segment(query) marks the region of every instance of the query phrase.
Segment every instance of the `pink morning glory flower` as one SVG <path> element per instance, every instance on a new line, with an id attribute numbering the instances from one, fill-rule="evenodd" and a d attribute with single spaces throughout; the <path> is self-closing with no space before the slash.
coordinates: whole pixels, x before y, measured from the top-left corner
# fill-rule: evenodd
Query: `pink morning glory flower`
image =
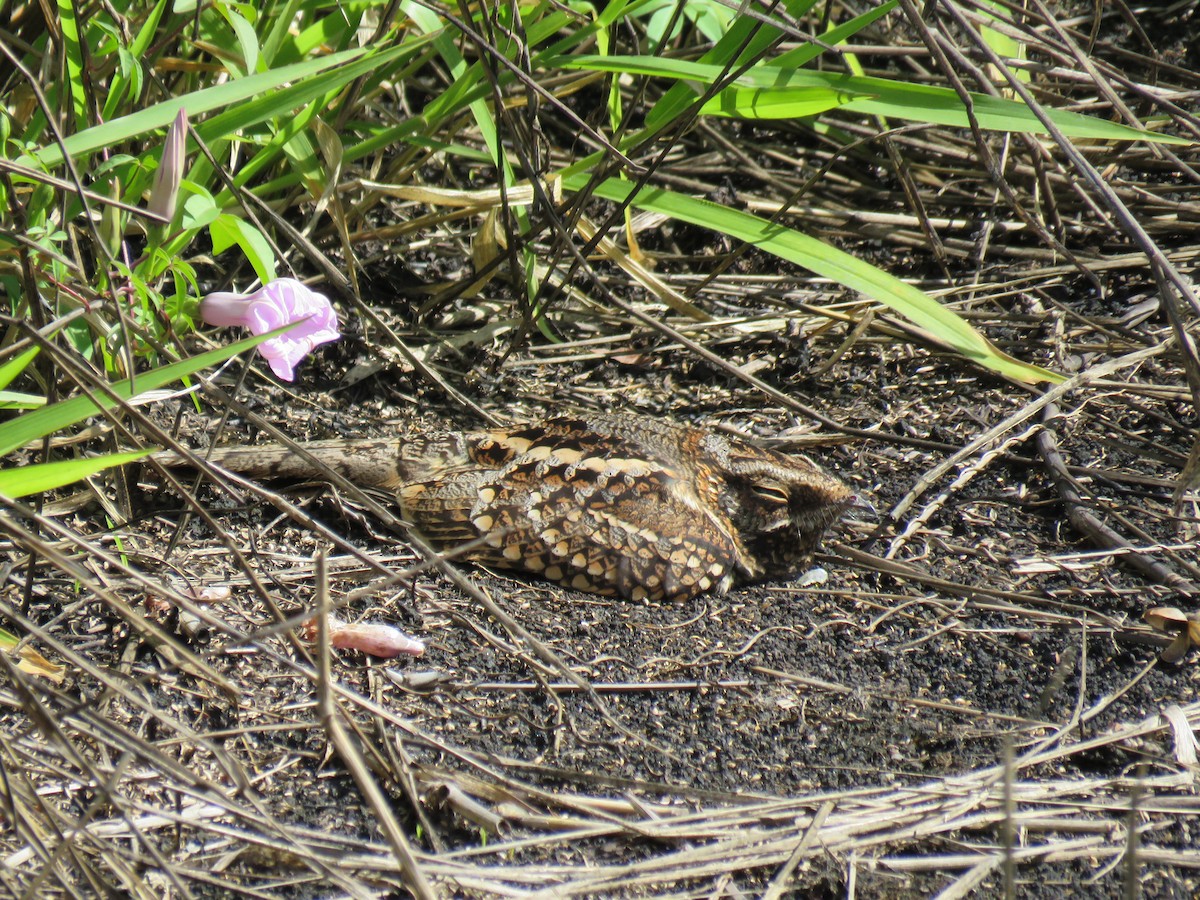
<path id="1" fill-rule="evenodd" d="M 340 337 L 336 315 L 328 299 L 294 278 L 276 279 L 251 294 L 218 292 L 207 295 L 200 301 L 199 312 L 204 322 L 213 326 L 241 326 L 249 328 L 253 334 L 260 335 L 292 323 L 298 323 L 293 328 L 259 345 L 258 349 L 278 377 L 287 381 L 294 381 L 294 367 L 318 345 L 336 340 Z"/>

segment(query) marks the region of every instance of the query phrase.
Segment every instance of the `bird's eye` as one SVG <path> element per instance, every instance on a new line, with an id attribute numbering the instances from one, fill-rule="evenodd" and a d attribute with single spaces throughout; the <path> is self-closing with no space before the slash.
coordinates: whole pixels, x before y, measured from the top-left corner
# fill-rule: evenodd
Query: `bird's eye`
<path id="1" fill-rule="evenodd" d="M 768 485 L 757 484 L 752 487 L 753 492 L 762 500 L 772 503 L 786 505 L 790 501 L 787 492 L 779 487 Z"/>

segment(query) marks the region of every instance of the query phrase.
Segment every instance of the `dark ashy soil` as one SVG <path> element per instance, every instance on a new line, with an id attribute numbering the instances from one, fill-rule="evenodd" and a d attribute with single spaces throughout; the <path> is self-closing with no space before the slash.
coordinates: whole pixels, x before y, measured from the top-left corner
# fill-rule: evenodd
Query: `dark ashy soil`
<path id="1" fill-rule="evenodd" d="M 1196 666 L 1155 664 L 1162 646 L 1138 621 L 1160 590 L 1092 550 L 1074 531 L 1030 439 L 1010 441 L 1003 456 L 972 456 L 934 484 L 895 526 L 887 514 L 947 452 L 904 443 L 908 437 L 955 447 L 1024 407 L 1030 397 L 954 363 L 882 344 L 857 346 L 828 377 L 795 372 L 792 349 L 762 338 L 726 343 L 725 356 L 850 426 L 875 430 L 878 438 L 838 438 L 806 449 L 872 502 L 880 514 L 842 522 L 820 560 L 829 577 L 819 586 L 763 584 L 681 605 L 628 603 L 466 568 L 465 575 L 534 640 L 526 641 L 413 554 L 404 537 L 325 485 L 270 486 L 301 511 L 299 522 L 243 488 L 238 497 L 205 483 L 196 494 L 225 538 L 194 516 L 183 520 L 181 499 L 148 472 L 130 482 L 136 519 L 105 536 L 93 510 L 75 512 L 73 523 L 155 580 L 180 588 L 227 584 L 230 600 L 207 608 L 217 623 L 188 632 L 171 606 L 141 607 L 146 590 L 113 572 L 114 592 L 237 689 L 232 697 L 130 628 L 130 614 L 80 596 L 60 615 L 69 584 L 40 585 L 27 616 L 109 677 L 74 669 L 46 707 L 141 736 L 199 781 L 188 790 L 159 784 L 145 759 L 147 805 L 233 790 L 241 830 L 266 829 L 237 852 L 204 828 L 173 851 L 180 861 L 229 853 L 224 876 L 281 896 L 318 896 L 329 875 L 271 830 L 312 829 L 322 852 L 389 854 L 372 811 L 330 741 L 313 676 L 296 626 L 317 606 L 312 555 L 330 547 L 330 598 L 344 618 L 393 622 L 429 643 L 425 657 L 388 662 L 336 650 L 331 667 L 347 722 L 414 849 L 449 860 L 499 865 L 490 882 L 551 885 L 586 871 L 672 856 L 712 835 L 737 836 L 742 825 L 702 825 L 705 812 L 792 800 L 791 822 L 872 791 L 888 804 L 907 788 L 938 796 L 998 765 L 1011 747 L 1019 783 L 1058 786 L 1031 804 L 1070 819 L 1018 833 L 1017 847 L 1047 847 L 1014 868 L 1021 896 L 1111 896 L 1128 876 L 1119 863 L 1137 776 L 1146 779 L 1143 843 L 1193 853 L 1195 821 L 1171 811 L 1195 800 L 1180 781 L 1169 728 L 1108 742 L 1096 739 L 1178 706 L 1196 710 Z M 724 376 L 651 347 L 630 363 L 601 359 L 531 367 L 535 354 L 511 358 L 474 396 L 506 420 L 574 408 L 630 409 L 736 428 L 765 440 L 818 432 Z M 1144 542 L 1178 545 L 1169 481 L 1187 444 L 1171 405 L 1153 398 L 1135 405 L 1095 392 L 1074 399 L 1054 431 L 1096 508 L 1146 532 Z M 862 853 L 805 856 L 791 873 L 791 891 L 806 896 L 920 896 L 946 886 L 969 865 L 913 866 L 911 860 L 1003 845 L 1002 825 L 987 816 L 950 830 L 908 831 L 885 805 Z M 255 413 L 301 438 L 382 434 L 414 418 L 469 427 L 479 424 L 430 405 L 414 376 L 391 370 L 348 388 L 337 387 L 326 367 L 367 348 L 353 339 L 310 365 L 292 394 L 269 388 L 245 401 Z M 786 855 L 768 866 L 730 859 L 721 878 L 702 866 L 687 887 L 675 876 L 589 887 L 584 893 L 760 892 Z M 1195 876 L 1147 857 L 1137 874 L 1146 896 L 1183 897 L 1196 892 Z M 181 413 L 184 442 L 207 444 L 218 409 L 177 399 L 153 412 L 165 426 Z M 317 535 L 307 515 L 388 571 L 419 570 L 390 587 L 361 560 Z M 656 836 L 654 823 L 666 813 L 695 815 L 699 831 L 686 838 Z M 241 415 L 230 418 L 220 443 L 255 439 Z M 1179 383 L 1151 359 L 1138 373 L 1144 383 Z M 838 343 L 832 333 L 803 350 L 815 365 Z M 455 881 L 455 893 L 491 892 L 478 876 Z M 229 548 L 242 555 L 266 595 L 258 596 Z M 1071 842 L 1081 832 L 1105 837 L 1090 852 Z M 998 891 L 1004 875 L 997 867 L 979 889 Z"/>
<path id="2" fill-rule="evenodd" d="M 966 132 L 893 132 L 945 244 L 933 255 L 880 143 L 841 152 L 786 124 L 729 126 L 761 168 L 753 172 L 708 147 L 664 158 L 659 175 L 696 193 L 708 184 L 755 211 L 796 203 L 786 220 L 928 289 L 969 286 L 942 296 L 1008 354 L 1080 379 L 1043 408 L 1046 387 L 1016 386 L 946 352 L 891 312 L 749 248 L 694 297 L 718 320 L 701 325 L 671 314 L 607 262 L 572 296 L 553 296 L 540 331 L 499 276 L 480 300 L 431 301 L 470 272 L 466 219 L 400 246 L 353 245 L 364 261 L 363 300 L 442 382 L 425 377 L 379 327 L 343 304 L 345 338 L 317 352 L 290 387 L 273 382 L 259 359 L 241 360 L 197 397 L 158 397 L 121 419 L 150 446 L 156 434 L 137 414 L 191 448 L 270 441 L 269 425 L 296 440 L 379 436 L 414 428 L 476 427 L 574 410 L 625 410 L 724 428 L 819 459 L 878 511 L 839 523 L 818 560 L 824 581 L 744 587 L 684 605 L 621 602 L 463 566 L 464 583 L 420 555 L 385 498 L 317 484 L 261 484 L 184 476 L 179 490 L 153 469 L 131 468 L 0 517 L 0 623 L 65 670 L 61 685 L 6 667 L 0 709 L 0 887 L 12 896 L 405 897 L 421 891 L 463 897 L 994 897 L 1194 897 L 1200 894 L 1200 826 L 1195 733 L 1200 720 L 1197 650 L 1170 664 L 1158 659 L 1171 640 L 1142 623 L 1148 609 L 1171 606 L 1194 616 L 1200 573 L 1196 484 L 1180 486 L 1199 428 L 1186 373 L 1147 261 L 1075 185 L 1073 171 L 1020 148 L 1006 173 L 1077 257 L 1068 263 L 997 198 Z M 1195 149 L 1175 168 L 1149 150 L 1098 145 L 1086 149 L 1187 277 L 1197 278 Z M 722 264 L 730 243 L 700 228 L 651 221 L 638 236 L 664 282 L 685 293 Z M 387 661 L 320 647 L 306 625 L 326 600 L 344 620 L 390 622 L 428 643 L 424 657 Z M 1165 53 L 1136 59 L 1136 85 L 1192 84 L 1176 67 L 1197 54 L 1187 3 L 1139 21 Z M 1114 66 L 1145 50 L 1131 15 L 1108 14 L 1091 50 Z M 622 302 L 698 342 L 746 376 L 739 378 L 603 297 L 599 280 Z M 103 453 L 131 443 L 99 418 L 84 447 Z M 833 421 L 824 425 L 748 382 L 752 378 Z M 411 210 L 373 210 L 381 225 L 403 220 Z M 1096 522 L 1129 546 L 1110 553 Z M 334 230 L 316 237 L 332 253 L 344 247 Z M 438 186 L 457 175 L 438 165 L 426 178 Z"/>

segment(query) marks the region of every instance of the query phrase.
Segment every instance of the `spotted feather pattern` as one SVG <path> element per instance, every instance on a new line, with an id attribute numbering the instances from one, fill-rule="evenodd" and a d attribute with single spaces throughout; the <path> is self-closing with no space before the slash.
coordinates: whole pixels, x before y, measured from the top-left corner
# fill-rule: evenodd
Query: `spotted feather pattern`
<path id="1" fill-rule="evenodd" d="M 361 485 L 393 489 L 404 517 L 434 544 L 445 549 L 464 548 L 465 559 L 535 575 L 573 589 L 635 600 L 688 600 L 708 590 L 725 591 L 732 582 L 784 577 L 802 569 L 825 530 L 854 500 L 848 488 L 802 457 L 788 456 L 708 431 L 643 417 L 596 414 L 478 432 L 412 435 L 388 441 L 315 443 L 304 448 L 323 463 Z M 294 478 L 318 475 L 310 463 L 277 448 L 218 450 L 213 459 L 233 470 L 257 475 Z"/>

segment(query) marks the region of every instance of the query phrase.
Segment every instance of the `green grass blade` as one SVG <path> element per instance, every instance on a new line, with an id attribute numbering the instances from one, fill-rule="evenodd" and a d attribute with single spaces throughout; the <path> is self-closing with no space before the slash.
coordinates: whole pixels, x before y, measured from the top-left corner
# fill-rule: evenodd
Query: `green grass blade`
<path id="1" fill-rule="evenodd" d="M 97 393 L 95 403 L 89 396 L 78 396 L 51 405 L 6 422 L 0 433 L 0 457 L 34 441 L 73 425 L 97 413 L 99 407 L 106 409 L 115 405 L 115 401 Z M 215 365 L 253 347 L 293 326 L 289 325 L 273 332 L 245 339 L 151 371 L 137 376 L 136 380 L 129 379 L 109 385 L 113 392 L 126 401 L 137 393 L 162 387 L 210 366 Z"/>
<path id="2" fill-rule="evenodd" d="M 470 65 L 461 54 L 455 39 L 446 29 L 446 23 L 432 11 L 415 2 L 401 3 L 401 9 L 432 41 L 435 48 L 446 64 L 452 78 L 452 87 L 425 112 L 432 122 L 440 121 L 444 115 L 437 107 L 452 109 L 456 98 L 472 92 L 484 77 L 480 67 Z M 482 96 L 468 103 L 470 110 L 493 162 L 500 165 L 506 184 L 513 184 L 512 172 L 503 153 L 495 122 L 487 102 Z"/>
<path id="3" fill-rule="evenodd" d="M 820 44 L 835 46 L 843 43 L 860 31 L 891 12 L 898 4 L 898 0 L 888 0 L 880 5 L 818 35 L 821 44 L 813 42 L 804 44 L 773 59 L 771 64 L 781 68 L 800 68 L 826 51 Z"/>
<path id="4" fill-rule="evenodd" d="M 980 37 L 999 57 L 1023 61 L 1028 58 L 1025 44 L 1004 32 L 982 24 L 979 29 Z M 999 23 L 1004 21 L 1005 10 L 1003 5 L 995 0 L 984 0 L 979 11 L 983 16 Z M 1027 69 L 1020 68 L 1013 70 L 1014 77 L 1027 84 L 1032 83 L 1032 73 Z M 995 11 L 988 12 L 988 7 Z"/>
<path id="5" fill-rule="evenodd" d="M 58 0 L 57 6 L 58 16 L 58 27 L 60 31 L 67 76 L 66 85 L 70 95 L 77 129 L 87 124 L 87 99 L 84 93 L 83 68 L 79 24 L 75 16 L 74 4 L 68 0 Z"/>
<path id="6" fill-rule="evenodd" d="M 169 0 L 159 0 L 153 5 L 130 45 L 128 49 L 131 56 L 140 63 L 145 57 L 157 32 L 160 21 L 169 4 Z M 102 117 L 106 121 L 114 118 L 119 104 L 125 97 L 130 79 L 119 70 L 113 74 Z"/>
<path id="7" fill-rule="evenodd" d="M 28 394 L 0 389 L 0 410 L 27 409 L 36 409 L 46 405 L 46 398 L 36 395 Z"/>
<path id="8" fill-rule="evenodd" d="M 278 91 L 253 103 L 245 103 L 221 113 L 196 128 L 201 138 L 213 145 L 241 130 L 271 119 L 290 120 L 297 109 L 339 89 L 360 76 L 372 75 L 381 77 L 387 66 L 417 53 L 427 42 L 424 37 L 413 39 L 400 46 L 347 63 L 334 70 L 315 75 L 302 82 Z M 273 146 L 268 149 L 274 158 L 282 153 L 282 146 Z M 218 202 L 223 205 L 228 199 L 226 190 L 218 196 Z M 261 152 L 254 157 L 255 164 L 259 166 L 263 164 L 258 158 Z"/>
<path id="9" fill-rule="evenodd" d="M 659 189 L 647 188 L 638 193 L 630 205 L 730 235 L 855 290 L 895 310 L 972 362 L 1024 383 L 1062 382 L 1062 375 L 1016 360 L 999 350 L 954 312 L 922 292 L 889 274 L 812 237 L 753 215 L 721 206 L 711 202 Z M 628 201 L 633 189 L 629 183 L 610 178 L 594 189 L 595 195 L 618 202 Z M 588 185 L 588 178 L 583 174 L 565 177 L 562 184 L 566 190 L 579 191 Z"/>
<path id="10" fill-rule="evenodd" d="M 23 372 L 37 355 L 40 349 L 35 345 L 0 366 L 0 389 L 6 388 L 11 382 Z"/>
<path id="11" fill-rule="evenodd" d="M 279 42 L 278 50 L 275 49 L 277 35 L 273 32 L 264 42 L 264 56 L 271 63 L 280 65 L 309 57 L 324 47 L 337 47 L 355 43 L 354 38 L 365 16 L 373 5 L 368 0 L 360 2 L 339 2 L 334 13 L 319 18 L 307 25 L 295 36 L 290 35 L 290 22 L 280 20 L 281 26 L 278 37 L 287 39 Z"/>
<path id="12" fill-rule="evenodd" d="M 291 30 L 297 21 L 304 21 L 308 16 L 301 18 L 298 14 L 301 7 L 299 0 L 287 0 L 271 19 L 271 26 L 262 43 L 262 57 L 267 67 L 274 65 L 281 50 L 292 41 Z"/>
<path id="13" fill-rule="evenodd" d="M 714 65 L 722 69 L 754 59 L 766 51 L 770 44 L 780 34 L 779 30 L 747 15 L 737 19 L 724 37 L 700 58 L 701 63 Z M 686 84 L 676 84 L 671 87 L 646 115 L 646 126 L 652 129 L 678 116 L 697 96 Z M 847 40 L 863 28 L 890 12 L 899 0 L 889 0 L 880 6 L 820 35 L 821 43 L 835 45 Z M 783 67 L 800 67 L 825 51 L 819 44 L 807 43 L 775 59 L 773 64 Z M 815 3 L 811 0 L 791 0 L 784 4 L 788 15 L 798 21 Z M 748 37 L 749 41 L 737 61 L 731 61 L 732 54 L 746 42 Z M 755 26 L 761 27 L 750 37 Z"/>
<path id="14" fill-rule="evenodd" d="M 149 454 L 153 450 L 147 449 L 103 456 L 68 460 L 4 469 L 0 469 L 0 496 L 15 499 L 65 486 L 77 482 L 106 469 L 132 462 Z"/>
<path id="15" fill-rule="evenodd" d="M 720 92 L 701 107 L 701 114 L 748 119 L 781 119 L 802 118 L 816 115 L 858 99 L 860 95 L 828 89 L 812 88 L 799 90 L 787 89 L 780 91 L 752 88 L 729 88 Z"/>
<path id="16" fill-rule="evenodd" d="M 118 145 L 132 138 L 169 125 L 181 109 L 186 107 L 190 117 L 196 118 L 205 112 L 259 99 L 258 104 L 247 104 L 253 108 L 261 108 L 265 114 L 244 113 L 237 120 L 241 123 L 260 121 L 272 115 L 284 114 L 299 105 L 293 98 L 290 106 L 280 106 L 277 99 L 286 94 L 293 94 L 301 84 L 294 84 L 286 90 L 279 90 L 283 85 L 312 79 L 317 74 L 336 67 L 343 67 L 362 56 L 365 51 L 355 49 L 253 75 L 157 104 L 66 137 L 63 144 L 67 153 L 74 158 L 108 147 Z M 36 152 L 36 165 L 52 168 L 63 162 L 62 146 L 51 144 Z M 383 62 L 373 57 L 364 71 L 369 71 Z M 222 130 L 206 138 L 223 137 L 227 131 Z"/>
<path id="17" fill-rule="evenodd" d="M 736 83 L 738 89 L 753 88 L 780 91 L 819 88 L 859 95 L 845 104 L 842 109 L 866 114 L 957 127 L 969 127 L 969 118 L 958 95 L 950 88 L 904 83 L 876 77 L 827 73 L 763 65 L 749 70 Z M 608 57 L 585 55 L 561 58 L 557 61 L 562 67 L 632 74 L 651 75 L 710 84 L 722 76 L 723 67 L 683 60 L 636 56 Z M 1140 130 L 1116 123 L 1067 111 L 1047 109 L 1048 115 L 1067 136 L 1074 138 L 1119 141 L 1143 140 L 1162 143 L 1188 144 L 1187 139 Z M 1029 108 L 1019 101 L 971 93 L 974 114 L 981 127 L 995 131 L 1045 133 L 1045 128 Z"/>

